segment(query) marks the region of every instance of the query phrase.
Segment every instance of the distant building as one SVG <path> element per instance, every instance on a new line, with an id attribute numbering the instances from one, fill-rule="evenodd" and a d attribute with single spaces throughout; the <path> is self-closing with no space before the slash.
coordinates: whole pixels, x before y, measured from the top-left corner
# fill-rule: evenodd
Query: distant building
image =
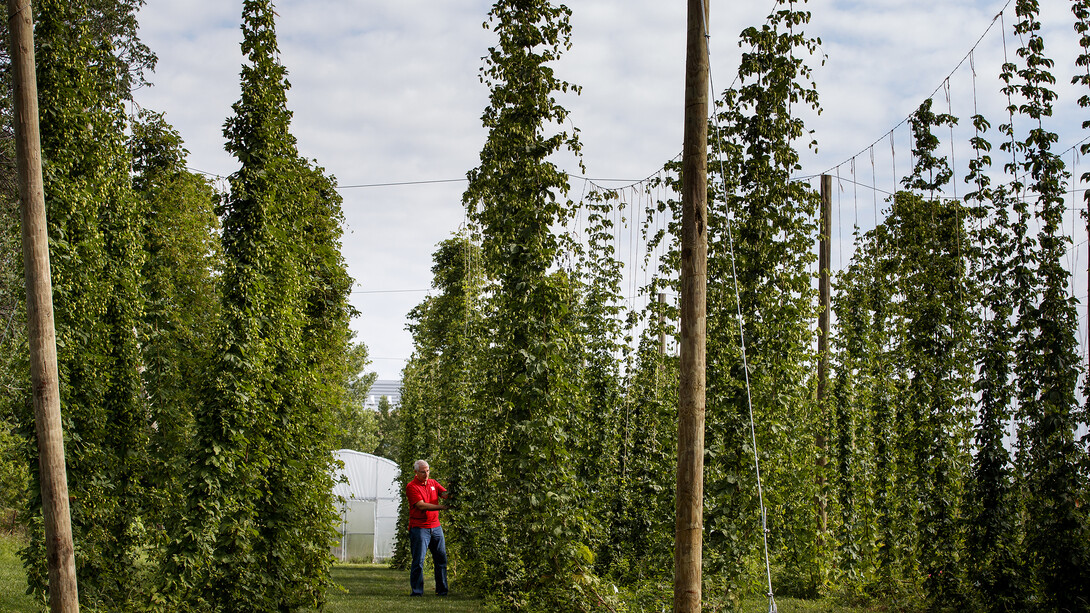
<path id="1" fill-rule="evenodd" d="M 401 380 L 376 380 L 372 386 L 364 403 L 364 407 L 374 410 L 377 410 L 380 400 L 383 396 L 387 397 L 392 407 L 396 407 L 400 404 L 401 392 Z"/>

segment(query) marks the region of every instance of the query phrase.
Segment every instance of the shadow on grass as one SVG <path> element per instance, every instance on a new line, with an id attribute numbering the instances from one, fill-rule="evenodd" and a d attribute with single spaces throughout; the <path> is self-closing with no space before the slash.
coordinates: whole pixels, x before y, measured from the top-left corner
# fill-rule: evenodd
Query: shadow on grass
<path id="1" fill-rule="evenodd" d="M 380 613 L 418 613 L 425 611 L 464 613 L 481 611 L 483 607 L 482 601 L 458 593 L 456 583 L 451 584 L 451 596 L 439 597 L 434 594 L 434 583 L 430 577 L 426 577 L 424 597 L 410 599 L 408 571 L 395 570 L 385 565 L 364 564 L 360 565 L 340 565 L 333 567 L 332 580 L 346 591 L 330 591 L 327 611 L 333 613 L 353 613 L 365 611 Z"/>

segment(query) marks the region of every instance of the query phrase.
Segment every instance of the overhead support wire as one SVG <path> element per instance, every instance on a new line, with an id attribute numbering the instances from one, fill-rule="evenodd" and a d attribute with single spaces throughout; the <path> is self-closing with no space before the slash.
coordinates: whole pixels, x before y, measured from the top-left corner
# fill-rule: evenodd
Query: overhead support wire
<path id="1" fill-rule="evenodd" d="M 1012 0 L 1008 0 L 1003 7 L 993 18 L 985 30 L 966 54 L 927 98 L 933 98 L 944 85 L 948 86 L 949 80 L 973 53 L 999 20 L 1002 25 L 1002 16 L 1009 6 Z M 904 118 L 887 132 L 878 138 L 868 146 L 863 148 L 849 159 L 856 157 L 871 148 L 882 140 L 888 137 L 892 140 L 892 136 L 896 129 L 907 123 L 912 115 L 909 115 Z M 823 172 L 817 174 L 830 174 L 835 166 Z M 836 165 L 844 164 L 847 159 Z"/>

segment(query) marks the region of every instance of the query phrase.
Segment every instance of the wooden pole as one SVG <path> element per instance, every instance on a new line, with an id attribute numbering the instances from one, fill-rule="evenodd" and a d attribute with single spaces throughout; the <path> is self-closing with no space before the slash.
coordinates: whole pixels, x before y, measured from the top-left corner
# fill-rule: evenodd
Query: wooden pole
<path id="1" fill-rule="evenodd" d="M 709 12 L 704 0 L 688 0 L 688 9 L 682 186 L 682 206 L 679 416 L 675 541 L 674 613 L 692 613 L 701 611 L 703 485 L 706 366 L 707 190 L 708 56 L 706 42 L 706 28 Z"/>
<path id="2" fill-rule="evenodd" d="M 61 421 L 55 332 L 53 314 L 47 228 L 41 162 L 32 14 L 30 0 L 8 0 L 11 61 L 13 76 L 18 187 L 21 201 L 22 236 L 27 303 L 29 350 L 39 454 L 41 490 L 48 570 L 50 610 L 54 612 L 77 613 L 79 606 Z"/>
<path id="3" fill-rule="evenodd" d="M 832 176 L 822 174 L 820 183 L 821 199 L 821 212 L 819 246 L 819 317 L 817 403 L 819 414 L 827 417 L 827 402 L 831 300 L 831 216 Z M 816 509 L 819 529 L 818 534 L 819 543 L 823 543 L 828 529 L 827 488 L 828 440 L 825 431 L 820 429 L 828 424 L 828 419 L 823 419 L 816 437 L 817 455 L 817 494 Z"/>

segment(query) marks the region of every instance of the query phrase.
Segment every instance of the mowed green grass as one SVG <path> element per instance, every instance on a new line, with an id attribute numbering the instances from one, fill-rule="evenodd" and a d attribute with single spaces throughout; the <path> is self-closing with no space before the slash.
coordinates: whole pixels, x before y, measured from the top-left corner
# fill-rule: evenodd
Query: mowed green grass
<path id="1" fill-rule="evenodd" d="M 34 599 L 26 595 L 26 577 L 22 567 L 22 563 L 17 554 L 22 545 L 19 539 L 11 535 L 3 534 L 0 538 L 0 612 L 7 613 L 36 613 L 40 610 L 36 605 Z"/>
<path id="2" fill-rule="evenodd" d="M 436 597 L 429 567 L 425 575 L 425 595 L 420 598 L 409 598 L 408 571 L 394 570 L 384 564 L 336 565 L 333 570 L 333 581 L 342 588 L 330 591 L 326 611 L 332 613 L 418 613 L 422 611 L 445 613 L 467 613 L 483 611 L 483 600 L 459 592 L 456 579 L 451 584 L 452 595 L 445 597 Z M 25 595 L 26 582 L 21 562 L 17 554 L 22 542 L 16 537 L 0 533 L 0 613 L 39 613 L 43 611 L 30 596 Z M 859 613 L 868 609 L 837 606 L 827 601 L 811 601 L 777 598 L 778 613 Z M 743 613 L 766 613 L 768 608 L 767 598 L 749 598 L 742 606 Z M 659 613 L 659 609 L 655 608 L 645 613 Z M 634 613 L 639 611 L 637 606 L 628 610 Z M 706 611 L 718 611 L 713 607 Z"/>
<path id="3" fill-rule="evenodd" d="M 383 565 L 365 564 L 334 566 L 332 579 L 346 591 L 337 593 L 330 593 L 329 604 L 326 610 L 333 613 L 356 613 L 366 611 L 381 613 L 401 613 L 440 612 L 463 613 L 482 611 L 483 603 L 480 599 L 472 598 L 459 592 L 456 581 L 450 582 L 451 595 L 439 598 L 434 592 L 434 583 L 429 572 L 425 572 L 425 589 L 423 597 L 413 598 L 408 597 L 410 591 L 408 571 L 395 570 Z"/>
<path id="4" fill-rule="evenodd" d="M 408 571 L 395 570 L 383 565 L 347 565 L 333 567 L 333 579 L 341 588 L 330 591 L 327 612 L 338 613 L 374 612 L 379 613 L 418 613 L 422 611 L 461 613 L 482 611 L 483 601 L 457 593 L 457 583 L 451 583 L 452 595 L 441 598 L 434 595 L 434 585 L 429 572 L 425 584 L 425 595 L 420 598 L 409 598 Z M 22 545 L 21 540 L 14 536 L 0 533 L 0 613 L 38 613 L 43 610 L 37 606 L 34 599 L 26 594 L 26 580 L 21 561 L 17 554 Z"/>

